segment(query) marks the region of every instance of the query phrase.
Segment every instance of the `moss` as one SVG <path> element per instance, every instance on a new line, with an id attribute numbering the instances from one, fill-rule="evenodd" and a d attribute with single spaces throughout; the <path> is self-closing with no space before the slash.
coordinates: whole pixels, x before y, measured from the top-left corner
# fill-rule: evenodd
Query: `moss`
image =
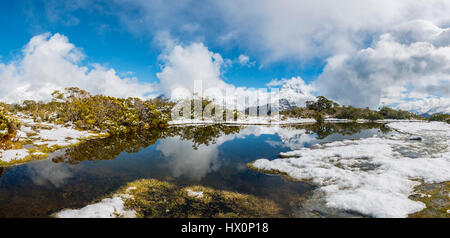
<path id="1" fill-rule="evenodd" d="M 409 215 L 409 217 L 414 218 L 438 218 L 436 217 L 445 218 L 450 218 L 450 196 L 450 181 L 437 184 L 423 184 L 416 187 L 415 190 L 416 194 L 410 196 L 411 199 L 422 202 L 426 205 L 426 208 L 419 212 Z"/>
<path id="2" fill-rule="evenodd" d="M 133 198 L 125 199 L 125 206 L 136 211 L 138 217 L 145 218 L 166 218 L 183 217 L 187 218 L 210 217 L 220 218 L 231 217 L 280 217 L 280 209 L 273 201 L 261 199 L 251 195 L 243 194 L 227 191 L 217 190 L 201 186 L 184 187 L 153 179 L 144 179 L 130 183 L 119 191 L 121 194 L 126 193 L 131 194 Z M 202 192 L 204 196 L 198 197 L 189 196 L 187 190 Z"/>
<path id="3" fill-rule="evenodd" d="M 248 163 L 247 166 L 250 169 L 254 171 L 266 174 L 279 175 L 283 177 L 285 179 L 289 181 L 298 182 L 299 180 L 294 178 L 290 176 L 286 173 L 278 170 L 266 170 L 254 167 L 252 163 Z M 303 182 L 307 182 L 307 180 L 302 180 Z"/>

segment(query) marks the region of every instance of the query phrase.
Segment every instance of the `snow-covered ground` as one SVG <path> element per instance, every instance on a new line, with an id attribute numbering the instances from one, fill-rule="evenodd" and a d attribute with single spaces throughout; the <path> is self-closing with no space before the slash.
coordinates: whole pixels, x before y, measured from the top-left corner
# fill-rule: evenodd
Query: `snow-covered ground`
<path id="1" fill-rule="evenodd" d="M 414 187 L 422 182 L 429 183 L 438 183 L 450 180 L 450 125 L 442 122 L 394 122 L 387 125 L 398 132 L 388 137 L 374 137 L 355 140 L 347 140 L 318 145 L 280 154 L 287 159 L 277 159 L 273 160 L 261 159 L 256 161 L 252 164 L 255 168 L 267 171 L 279 171 L 297 180 L 307 180 L 319 186 L 317 194 L 324 194 L 326 206 L 331 208 L 356 212 L 366 215 L 377 217 L 405 217 L 412 213 L 417 212 L 425 208 L 425 204 L 408 199 L 410 195 L 414 193 Z M 410 140 L 411 136 L 420 137 L 422 141 Z"/>
<path id="2" fill-rule="evenodd" d="M 136 217 L 136 213 L 132 210 L 125 209 L 124 204 L 124 198 L 129 198 L 130 195 L 126 194 L 122 194 L 120 195 L 116 195 L 111 198 L 106 198 L 99 202 L 94 204 L 89 205 L 80 209 L 66 209 L 59 212 L 54 215 L 57 218 L 119 218 L 132 218 Z"/>
<path id="3" fill-rule="evenodd" d="M 33 148 L 27 148 L 4 150 L 0 150 L 0 162 L 12 163 L 19 162 L 25 159 L 30 155 L 39 156 L 45 155 L 45 152 L 52 148 L 58 148 L 65 147 L 76 144 L 83 140 L 94 137 L 101 137 L 106 135 L 87 131 L 81 131 L 76 129 L 71 126 L 66 126 L 43 122 L 38 123 L 33 121 L 34 120 L 21 114 L 17 117 L 21 124 L 21 128 L 17 134 L 18 144 L 31 144 Z M 43 152 L 38 150 L 43 148 L 42 146 L 47 147 Z"/>
<path id="4" fill-rule="evenodd" d="M 169 125 L 194 125 L 217 124 L 224 124 L 247 125 L 278 125 L 301 124 L 314 123 L 317 121 L 312 118 L 282 118 L 277 116 L 269 117 L 271 116 L 253 117 L 249 116 L 235 120 L 219 121 L 207 119 L 203 120 L 199 119 L 180 119 L 169 121 Z M 347 123 L 351 122 L 364 123 L 368 123 L 372 121 L 363 119 L 354 120 L 333 118 L 325 118 L 324 121 L 331 123 Z M 405 122 L 424 122 L 421 120 L 400 120 L 386 119 L 384 120 L 376 120 L 375 123 Z"/>
<path id="5" fill-rule="evenodd" d="M 316 123 L 315 119 L 309 118 L 288 118 L 284 120 L 281 120 L 277 117 L 246 117 L 237 120 L 225 121 L 204 120 L 194 119 L 182 119 L 174 120 L 169 122 L 170 125 L 185 125 L 208 124 L 227 124 L 234 125 L 232 124 L 239 125 L 282 125 L 293 124 Z"/>
<path id="6" fill-rule="evenodd" d="M 21 160 L 28 156 L 29 154 L 28 150 L 26 149 L 12 149 L 10 150 L 0 150 L 0 161 L 7 162 L 11 162 L 15 160 Z"/>

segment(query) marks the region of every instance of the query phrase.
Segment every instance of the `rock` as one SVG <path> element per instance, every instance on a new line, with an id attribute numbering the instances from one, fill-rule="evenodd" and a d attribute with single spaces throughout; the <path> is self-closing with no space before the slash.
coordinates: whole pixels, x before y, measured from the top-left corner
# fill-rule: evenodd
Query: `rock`
<path id="1" fill-rule="evenodd" d="M 420 137 L 411 137 L 409 140 L 421 141 L 423 139 Z"/>

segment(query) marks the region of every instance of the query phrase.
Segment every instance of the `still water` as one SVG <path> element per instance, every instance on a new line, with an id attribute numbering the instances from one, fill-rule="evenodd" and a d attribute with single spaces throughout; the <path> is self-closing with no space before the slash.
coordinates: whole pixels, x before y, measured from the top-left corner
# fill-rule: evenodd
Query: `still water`
<path id="1" fill-rule="evenodd" d="M 65 208 L 80 208 L 108 195 L 127 183 L 142 178 L 153 178 L 182 185 L 200 185 L 218 189 L 250 194 L 275 201 L 282 207 L 284 216 L 295 216 L 291 208 L 298 199 L 308 195 L 315 187 L 308 183 L 288 181 L 279 176 L 267 175 L 248 169 L 246 164 L 260 158 L 275 159 L 279 153 L 310 146 L 315 144 L 347 139 L 359 139 L 389 133 L 388 129 L 380 124 L 368 124 L 347 123 L 343 124 L 305 125 L 280 127 L 258 126 L 194 126 L 172 127 L 160 132 L 148 132 L 137 135 L 91 140 L 78 146 L 55 152 L 48 159 L 0 169 L 0 217 L 46 217 Z"/>

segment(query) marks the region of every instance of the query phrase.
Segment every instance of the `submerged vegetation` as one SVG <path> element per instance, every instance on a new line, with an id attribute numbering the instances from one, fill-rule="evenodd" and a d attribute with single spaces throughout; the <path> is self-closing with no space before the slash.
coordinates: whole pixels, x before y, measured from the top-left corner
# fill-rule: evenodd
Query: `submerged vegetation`
<path id="1" fill-rule="evenodd" d="M 411 199 L 425 203 L 426 207 L 425 209 L 419 212 L 409 215 L 409 217 L 416 218 L 434 218 L 438 217 L 443 218 L 450 218 L 450 202 L 449 198 L 450 190 L 450 182 L 449 181 L 438 184 L 423 184 L 416 187 L 416 194 L 412 195 Z"/>
<path id="2" fill-rule="evenodd" d="M 254 196 L 250 195 L 227 191 L 217 190 L 201 186 L 182 187 L 174 184 L 153 179 L 144 179 L 131 182 L 118 193 L 127 193 L 132 196 L 125 200 L 125 206 L 129 209 L 135 210 L 137 217 L 146 218 L 170 218 L 179 217 L 192 218 L 204 217 L 217 218 L 229 218 L 280 217 L 280 208 L 272 201 L 258 198 Z"/>

